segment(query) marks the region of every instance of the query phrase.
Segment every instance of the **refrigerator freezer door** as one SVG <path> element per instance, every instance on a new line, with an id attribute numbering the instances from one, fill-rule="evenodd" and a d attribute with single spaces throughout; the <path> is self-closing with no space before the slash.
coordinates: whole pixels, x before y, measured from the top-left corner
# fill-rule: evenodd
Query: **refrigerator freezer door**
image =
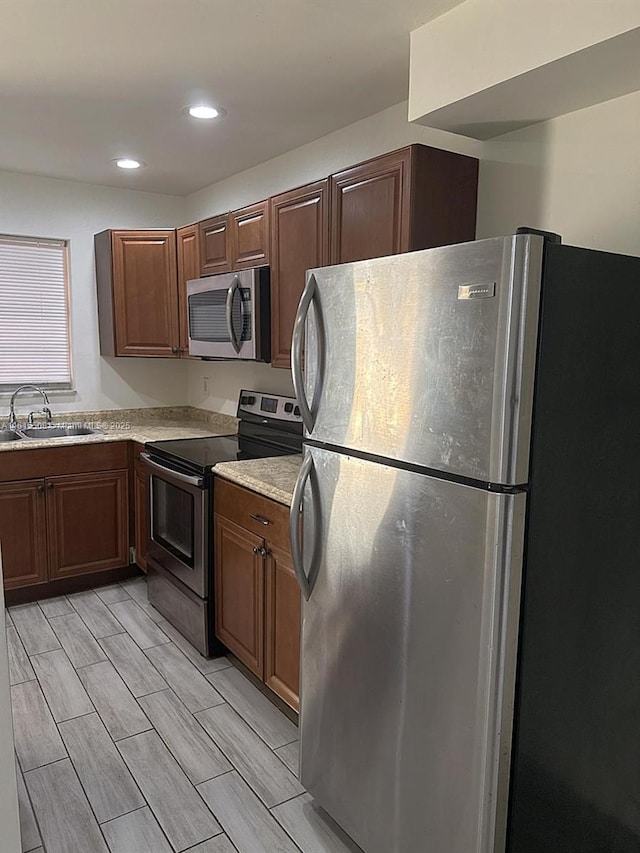
<path id="1" fill-rule="evenodd" d="M 313 461 L 304 500 L 303 563 L 313 562 L 320 541 L 318 568 L 303 613 L 301 740 L 301 782 L 367 853 L 491 853 L 503 849 L 508 779 L 525 494 L 501 495 L 313 447 L 305 448 Z"/>
<path id="2" fill-rule="evenodd" d="M 395 459 L 477 480 L 509 485 L 527 483 L 543 240 L 540 236 L 522 235 L 486 240 L 310 271 L 297 322 L 293 349 L 301 359 L 300 339 L 307 316 L 304 381 L 299 361 L 294 364 L 295 385 L 303 414 L 308 400 L 307 436 L 315 441 Z"/>

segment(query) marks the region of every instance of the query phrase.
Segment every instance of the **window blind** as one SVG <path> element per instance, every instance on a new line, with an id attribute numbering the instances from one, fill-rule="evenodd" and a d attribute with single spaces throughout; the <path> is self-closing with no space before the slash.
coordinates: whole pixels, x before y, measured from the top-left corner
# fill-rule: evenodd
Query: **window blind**
<path id="1" fill-rule="evenodd" d="M 0 389 L 14 388 L 24 383 L 65 388 L 71 386 L 71 368 L 68 299 L 67 245 L 66 241 L 0 236 Z"/>

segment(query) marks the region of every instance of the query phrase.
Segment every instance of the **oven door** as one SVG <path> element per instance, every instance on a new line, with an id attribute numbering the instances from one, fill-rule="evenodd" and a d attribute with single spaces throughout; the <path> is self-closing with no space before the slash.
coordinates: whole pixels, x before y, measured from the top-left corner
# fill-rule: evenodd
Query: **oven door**
<path id="1" fill-rule="evenodd" d="M 199 597 L 205 599 L 209 596 L 208 547 L 208 528 L 209 492 L 202 477 L 190 475 L 170 468 L 164 463 L 145 452 L 140 455 L 150 476 L 150 539 L 149 554 L 156 563 L 181 581 Z"/>

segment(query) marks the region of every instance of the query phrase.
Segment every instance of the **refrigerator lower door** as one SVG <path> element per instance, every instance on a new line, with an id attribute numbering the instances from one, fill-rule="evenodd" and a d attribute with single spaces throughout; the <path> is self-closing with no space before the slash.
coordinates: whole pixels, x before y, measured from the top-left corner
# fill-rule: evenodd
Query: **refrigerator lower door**
<path id="1" fill-rule="evenodd" d="M 367 853 L 491 853 L 503 849 L 506 809 L 525 502 L 525 494 L 497 494 L 307 445 L 304 456 L 312 458 L 304 495 L 303 562 L 313 578 L 303 614 L 301 737 L 301 780 L 306 788 Z"/>

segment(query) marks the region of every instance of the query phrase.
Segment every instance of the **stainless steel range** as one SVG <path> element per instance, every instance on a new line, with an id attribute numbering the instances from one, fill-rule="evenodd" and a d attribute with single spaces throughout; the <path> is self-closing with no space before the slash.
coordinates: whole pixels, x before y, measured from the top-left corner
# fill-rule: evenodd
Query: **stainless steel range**
<path id="1" fill-rule="evenodd" d="M 149 600 L 203 655 L 211 655 L 221 650 L 214 631 L 213 568 L 214 553 L 212 532 L 213 512 L 214 466 L 221 462 L 271 457 L 300 453 L 302 446 L 302 421 L 295 398 L 244 390 L 240 393 L 237 415 L 240 419 L 238 434 L 204 438 L 151 442 L 146 444 L 142 458 L 150 476 L 150 542 L 147 560 Z"/>

